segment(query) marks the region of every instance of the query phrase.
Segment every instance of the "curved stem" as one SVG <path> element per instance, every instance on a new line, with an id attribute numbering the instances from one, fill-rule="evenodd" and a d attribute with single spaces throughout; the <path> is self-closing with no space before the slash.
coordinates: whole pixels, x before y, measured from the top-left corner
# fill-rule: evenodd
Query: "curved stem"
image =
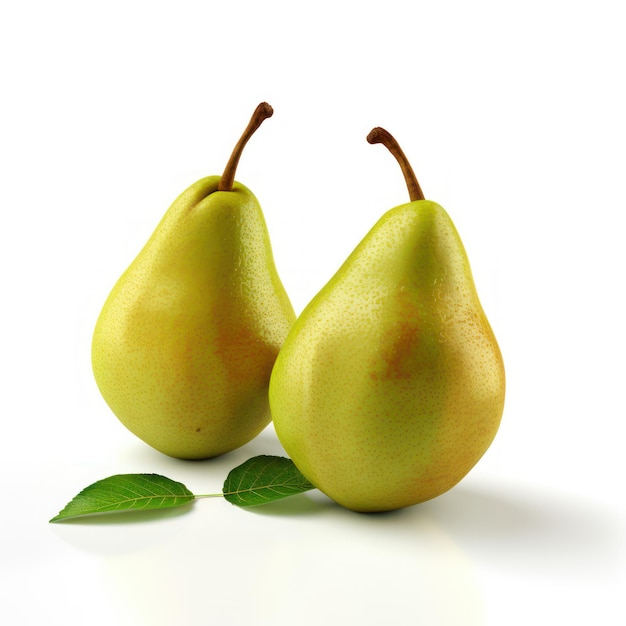
<path id="1" fill-rule="evenodd" d="M 367 135 L 367 141 L 371 144 L 381 143 L 389 150 L 399 163 L 405 179 L 411 201 L 424 200 L 425 198 L 414 172 L 407 158 L 396 140 L 389 132 L 382 128 L 376 127 Z"/>
<path id="2" fill-rule="evenodd" d="M 274 110 L 267 102 L 263 102 L 258 105 L 253 114 L 248 125 L 236 145 L 227 163 L 222 176 L 218 185 L 218 191 L 231 191 L 233 186 L 237 166 L 245 145 L 264 120 L 272 116 Z"/>

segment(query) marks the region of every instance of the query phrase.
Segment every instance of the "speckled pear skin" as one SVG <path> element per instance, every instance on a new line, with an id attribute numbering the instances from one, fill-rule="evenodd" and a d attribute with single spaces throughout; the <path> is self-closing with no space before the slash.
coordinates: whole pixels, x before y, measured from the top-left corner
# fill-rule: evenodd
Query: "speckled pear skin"
<path id="1" fill-rule="evenodd" d="M 217 456 L 241 446 L 257 435 L 270 421 L 268 385 L 275 358 L 296 316 L 277 273 L 264 218 L 259 203 L 250 190 L 235 181 L 232 191 L 218 191 L 219 175 L 200 180 L 178 196 L 141 252 L 117 282 L 104 305 L 92 338 L 92 368 L 100 391 L 113 412 L 128 429 L 152 447 L 173 458 L 200 459 Z"/>
<path id="2" fill-rule="evenodd" d="M 317 488 L 348 509 L 364 512 L 386 511 L 405 507 L 434 498 L 457 484 L 484 454 L 494 438 L 504 410 L 505 376 L 501 352 L 478 298 L 465 249 L 451 220 L 441 205 L 421 199 L 392 209 L 377 222 L 335 275 L 304 310 L 289 333 L 273 369 L 269 393 L 274 425 L 281 443 L 298 468 Z"/>

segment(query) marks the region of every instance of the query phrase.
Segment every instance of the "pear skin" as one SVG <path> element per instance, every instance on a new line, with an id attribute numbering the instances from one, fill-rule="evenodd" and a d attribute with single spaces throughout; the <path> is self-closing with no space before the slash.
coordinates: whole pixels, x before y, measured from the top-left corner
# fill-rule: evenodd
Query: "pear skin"
<path id="1" fill-rule="evenodd" d="M 486 452 L 498 429 L 504 408 L 505 378 L 502 354 L 479 300 L 464 246 L 447 212 L 435 202 L 425 200 L 407 161 L 403 166 L 412 201 L 388 211 L 369 232 L 337 272 L 306 307 L 290 331 L 275 364 L 270 383 L 270 403 L 277 436 L 294 463 L 310 482 L 344 507 L 361 512 L 385 511 L 410 506 L 439 496 L 457 484 Z"/>
<path id="2" fill-rule="evenodd" d="M 259 202 L 248 188 L 233 180 L 234 170 L 245 141 L 271 110 L 266 104 L 260 114 L 258 108 L 224 175 L 206 177 L 192 185 L 175 200 L 142 250 L 117 282 L 106 300 L 95 327 L 92 344 L 92 366 L 99 390 L 112 411 L 128 429 L 152 447 L 169 456 L 188 459 L 203 459 L 223 454 L 252 440 L 270 421 L 268 386 L 273 363 L 296 316 L 275 267 L 268 231 Z"/>

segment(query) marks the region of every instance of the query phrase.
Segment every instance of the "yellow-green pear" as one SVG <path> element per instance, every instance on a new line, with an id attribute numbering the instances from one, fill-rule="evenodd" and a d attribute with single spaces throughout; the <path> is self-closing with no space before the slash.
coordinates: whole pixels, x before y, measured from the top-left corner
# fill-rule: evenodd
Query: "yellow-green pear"
<path id="1" fill-rule="evenodd" d="M 208 458 L 228 452 L 250 441 L 269 423 L 268 386 L 274 360 L 296 316 L 276 270 L 265 220 L 258 201 L 250 190 L 234 180 L 236 167 L 246 142 L 273 110 L 266 102 L 258 106 L 230 158 L 223 175 L 203 178 L 184 191 L 173 203 L 142 250 L 114 286 L 97 321 L 92 341 L 92 364 L 97 385 L 112 411 L 129 430 L 154 448 L 170 456 L 189 459 Z"/>
<path id="2" fill-rule="evenodd" d="M 368 136 L 369 143 L 383 143 L 400 162 L 412 200 L 387 212 L 374 226 L 331 279 L 309 303 L 291 329 L 273 369 L 269 393 L 274 424 L 279 440 L 297 467 L 311 483 L 344 507 L 361 512 L 394 510 L 434 498 L 458 484 L 488 449 L 500 424 L 504 406 L 505 378 L 502 355 L 479 300 L 465 249 L 448 213 L 435 202 L 425 200 L 411 167 L 395 139 L 386 131 L 377 127 Z"/>

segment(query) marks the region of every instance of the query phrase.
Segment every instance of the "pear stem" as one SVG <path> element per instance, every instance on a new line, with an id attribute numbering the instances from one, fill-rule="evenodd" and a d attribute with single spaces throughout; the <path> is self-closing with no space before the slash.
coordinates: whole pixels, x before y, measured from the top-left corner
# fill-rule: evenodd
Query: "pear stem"
<path id="1" fill-rule="evenodd" d="M 234 183 L 235 175 L 238 163 L 244 148 L 250 138 L 260 126 L 264 120 L 273 115 L 273 109 L 267 102 L 262 102 L 256 108 L 252 116 L 248 125 L 236 145 L 227 163 L 222 176 L 218 185 L 218 191 L 231 191 Z"/>
<path id="2" fill-rule="evenodd" d="M 381 143 L 389 150 L 399 163 L 406 182 L 409 193 L 410 201 L 424 200 L 425 197 L 418 182 L 417 178 L 407 158 L 396 140 L 389 132 L 382 128 L 376 127 L 370 131 L 367 137 L 367 141 L 371 144 Z"/>

